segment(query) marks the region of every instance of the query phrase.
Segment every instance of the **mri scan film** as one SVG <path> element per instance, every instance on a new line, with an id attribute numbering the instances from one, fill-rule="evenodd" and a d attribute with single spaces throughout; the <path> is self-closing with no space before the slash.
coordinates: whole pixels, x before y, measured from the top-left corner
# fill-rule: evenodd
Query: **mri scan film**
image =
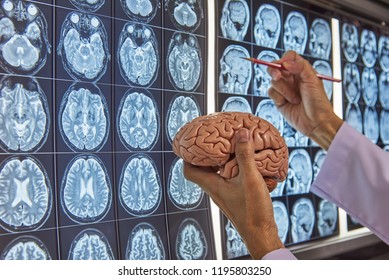
<path id="1" fill-rule="evenodd" d="M 379 136 L 379 127 L 378 114 L 375 107 L 366 107 L 364 112 L 363 121 L 364 132 L 365 136 L 371 140 L 372 142 L 376 144 L 378 140 Z"/>
<path id="2" fill-rule="evenodd" d="M 288 14 L 288 15 L 284 23 L 284 29 L 283 42 L 285 50 L 293 50 L 300 54 L 304 54 L 308 38 L 308 29 L 306 19 L 304 15 L 299 12 L 293 11 Z"/>
<path id="3" fill-rule="evenodd" d="M 364 29 L 361 34 L 360 47 L 363 63 L 364 63 L 366 67 L 374 67 L 378 55 L 377 50 L 377 43 L 376 36 L 374 32 L 370 30 Z"/>
<path id="4" fill-rule="evenodd" d="M 360 72 L 356 64 L 347 63 L 344 67 L 343 74 L 343 86 L 345 90 L 346 96 L 349 102 L 354 103 L 358 102 L 360 98 L 361 92 Z"/>
<path id="5" fill-rule="evenodd" d="M 120 0 L 123 9 L 129 18 L 135 21 L 144 22 L 150 22 L 154 17 L 160 5 L 160 0 Z"/>
<path id="6" fill-rule="evenodd" d="M 277 45 L 280 36 L 281 28 L 281 21 L 280 14 L 278 10 L 275 6 L 268 4 L 262 4 L 258 10 L 255 18 L 254 35 L 255 41 L 257 45 L 261 46 L 275 49 Z"/>
<path id="7" fill-rule="evenodd" d="M 74 6 L 83 11 L 88 12 L 94 12 L 101 8 L 102 4 L 103 6 L 105 2 L 105 0 L 70 0 L 70 1 Z"/>
<path id="8" fill-rule="evenodd" d="M 279 238 L 280 238 L 284 244 L 286 240 L 288 235 L 289 225 L 289 216 L 288 212 L 284 203 L 280 201 L 273 201 L 273 203 L 274 217 L 277 225 Z"/>
<path id="9" fill-rule="evenodd" d="M 325 236 L 332 235 L 336 229 L 338 217 L 338 210 L 335 204 L 332 203 L 325 200 L 321 200 L 317 214 L 317 226 L 319 233 L 320 236 Z"/>
<path id="10" fill-rule="evenodd" d="M 383 71 L 388 72 L 389 72 L 389 36 L 385 36 L 383 35 L 379 38 L 378 45 L 378 56 L 380 65 Z"/>
<path id="11" fill-rule="evenodd" d="M 281 136 L 283 135 L 284 123 L 283 117 L 282 116 L 275 105 L 273 100 L 269 99 L 263 99 L 258 105 L 255 114 L 257 116 L 268 121 L 269 122 L 279 131 Z"/>
<path id="12" fill-rule="evenodd" d="M 264 97 L 268 97 L 268 90 L 271 86 L 271 76 L 268 74 L 267 69 L 268 67 L 264 65 L 258 64 L 254 64 L 254 84 L 253 89 L 254 95 Z M 278 60 L 280 58 L 279 57 L 275 52 L 266 50 L 264 51 L 263 51 L 258 55 L 257 59 L 266 61 L 270 62 L 274 60 Z"/>
<path id="13" fill-rule="evenodd" d="M 224 103 L 221 111 L 224 112 L 242 112 L 251 113 L 252 111 L 251 107 L 248 101 L 244 97 L 236 96 L 238 97 L 233 96 L 235 97 L 229 97 Z"/>
<path id="14" fill-rule="evenodd" d="M 223 37 L 234 40 L 238 41 L 242 41 L 246 35 L 250 21 L 250 12 L 249 7 L 246 0 L 226 0 L 223 8 L 220 22 L 220 26 L 222 33 Z"/>
<path id="15" fill-rule="evenodd" d="M 371 107 L 375 106 L 376 102 L 378 98 L 378 83 L 376 73 L 373 68 L 369 68 L 365 67 L 362 73 L 361 86 L 363 94 L 363 98 L 367 106 L 371 106 Z"/>
<path id="16" fill-rule="evenodd" d="M 236 230 L 232 223 L 228 220 L 225 226 L 225 232 L 226 238 L 225 236 L 226 243 L 225 248 L 226 246 L 226 254 L 229 259 L 238 257 L 248 255 L 249 253 L 245 244 L 239 234 Z"/>
<path id="17" fill-rule="evenodd" d="M 311 160 L 308 153 L 305 149 L 296 149 L 291 152 L 289 160 L 289 166 L 288 175 L 286 183 L 287 193 L 290 194 L 299 194 L 308 193 L 311 185 L 313 174 L 312 165 Z"/>
<path id="18" fill-rule="evenodd" d="M 177 236 L 176 241 L 176 254 L 179 260 L 198 260 L 203 259 L 207 256 L 208 245 L 203 231 L 199 223 L 195 220 L 191 218 L 188 218 L 183 221 L 179 227 Z"/>
<path id="19" fill-rule="evenodd" d="M 345 117 L 345 121 L 354 128 L 361 133 L 363 132 L 362 112 L 361 111 L 358 104 L 349 103 L 346 109 Z"/>
<path id="20" fill-rule="evenodd" d="M 201 22 L 204 17 L 203 6 L 202 0 L 165 0 L 165 9 L 168 13 L 171 20 L 176 28 L 183 31 L 188 32 L 194 32 L 199 26 Z"/>
<path id="21" fill-rule="evenodd" d="M 309 49 L 312 56 L 316 58 L 328 60 L 330 56 L 332 44 L 332 38 L 331 29 L 327 21 L 323 19 L 316 19 L 311 23 L 310 34 Z"/>
<path id="22" fill-rule="evenodd" d="M 291 216 L 291 230 L 292 240 L 296 243 L 306 241 L 310 239 L 312 234 L 315 222 L 315 214 L 312 202 L 310 199 L 302 197 L 298 199 L 293 205 Z"/>
<path id="23" fill-rule="evenodd" d="M 355 25 L 348 23 L 344 23 L 342 26 L 341 49 L 342 48 L 344 56 L 345 56 L 348 62 L 352 63 L 356 62 L 359 54 L 359 36 L 357 27 Z"/>
<path id="24" fill-rule="evenodd" d="M 322 60 L 318 60 L 313 63 L 313 68 L 319 73 L 328 76 L 332 77 L 332 69 L 330 65 L 327 61 Z M 323 80 L 323 83 L 325 91 L 329 100 L 331 100 L 332 96 L 333 88 L 333 81 Z"/>
<path id="25" fill-rule="evenodd" d="M 380 102 L 383 108 L 388 109 L 389 109 L 389 72 L 381 72 L 379 79 L 379 85 L 378 83 L 379 89 L 379 96 Z"/>
<path id="26" fill-rule="evenodd" d="M 15 239 L 8 244 L 0 256 L 0 259 L 5 260 L 52 260 L 48 250 L 43 242 L 39 239 L 33 236 L 27 236 L 22 236 Z"/>

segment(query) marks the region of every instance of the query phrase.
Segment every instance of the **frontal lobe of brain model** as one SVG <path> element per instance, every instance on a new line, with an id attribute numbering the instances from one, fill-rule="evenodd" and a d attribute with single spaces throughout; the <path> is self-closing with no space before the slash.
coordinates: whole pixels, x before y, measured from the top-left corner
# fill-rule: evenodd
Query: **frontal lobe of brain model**
<path id="1" fill-rule="evenodd" d="M 237 161 L 234 156 L 235 150 L 235 134 L 241 128 L 247 128 L 250 132 L 254 141 L 255 159 L 257 168 L 264 178 L 270 191 L 274 189 L 279 181 L 285 180 L 287 174 L 288 164 L 288 150 L 284 140 L 280 135 L 279 131 L 271 124 L 265 120 L 248 113 L 230 112 L 221 112 L 199 117 L 184 125 L 176 135 L 173 144 L 173 152 L 187 162 L 199 166 L 205 166 L 218 167 L 220 172 L 220 176 L 227 178 L 231 178 L 237 176 L 239 172 Z"/>
<path id="2" fill-rule="evenodd" d="M 51 258 L 48 250 L 43 242 L 37 238 L 33 236 L 20 236 L 9 243 L 4 250 L 0 257 L 1 260 L 50 260 Z"/>

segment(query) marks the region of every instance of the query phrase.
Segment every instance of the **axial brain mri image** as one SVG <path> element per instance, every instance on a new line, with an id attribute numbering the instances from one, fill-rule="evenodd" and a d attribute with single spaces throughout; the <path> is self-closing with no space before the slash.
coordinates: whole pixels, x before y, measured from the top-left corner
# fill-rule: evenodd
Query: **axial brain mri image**
<path id="1" fill-rule="evenodd" d="M 152 149 L 158 139 L 160 128 L 160 117 L 156 102 L 150 93 L 145 90 L 129 90 L 122 99 L 119 107 L 119 111 L 117 116 L 118 132 L 121 142 L 130 150 L 148 150 Z"/>
<path id="2" fill-rule="evenodd" d="M 168 48 L 166 65 L 170 80 L 174 87 L 179 90 L 190 91 L 195 91 L 197 88 L 201 79 L 202 69 L 202 60 L 200 47 L 197 39 L 194 35 L 176 32 L 173 35 Z"/>
<path id="3" fill-rule="evenodd" d="M 347 61 L 352 63 L 356 62 L 359 54 L 359 36 L 357 27 L 355 25 L 347 23 L 342 24 L 342 30 L 341 45 L 343 52 L 344 56 L 346 57 Z"/>
<path id="4" fill-rule="evenodd" d="M 293 11 L 288 14 L 288 15 L 284 23 L 284 29 L 283 42 L 285 50 L 293 50 L 300 54 L 304 54 L 308 38 L 308 29 L 306 20 L 304 15 L 299 12 Z"/>
<path id="5" fill-rule="evenodd" d="M 288 167 L 288 152 L 284 140 L 280 135 L 278 130 L 271 124 L 265 120 L 251 114 L 235 112 L 221 112 L 199 117 L 184 125 L 177 134 L 173 142 L 173 149 L 174 153 L 185 161 L 194 165 L 201 166 L 205 166 L 218 167 L 220 171 L 220 176 L 228 179 L 237 176 L 239 171 L 237 162 L 234 156 L 235 134 L 240 128 L 244 127 L 250 130 L 255 142 L 254 146 L 256 150 L 255 159 L 258 171 L 262 174 L 270 191 L 274 189 L 279 181 L 285 180 Z"/>
<path id="6" fill-rule="evenodd" d="M 363 129 L 362 114 L 358 104 L 349 103 L 346 109 L 345 118 L 345 119 L 347 123 L 361 133 L 363 132 Z"/>
<path id="7" fill-rule="evenodd" d="M 330 65 L 327 61 L 319 60 L 318 60 L 313 63 L 313 68 L 319 73 L 328 76 L 332 76 L 332 69 Z M 325 80 L 323 80 L 323 83 L 325 91 L 329 100 L 331 100 L 333 91 L 333 82 Z"/>
<path id="8" fill-rule="evenodd" d="M 247 95 L 247 93 L 251 78 L 252 74 L 252 66 L 250 62 L 246 60 L 242 59 L 242 57 L 250 57 L 249 52 L 244 47 L 236 45 L 230 45 L 224 51 L 220 60 L 219 88 L 219 91 L 226 93 L 232 93 L 236 94 Z"/>
<path id="9" fill-rule="evenodd" d="M 253 87 L 254 95 L 264 97 L 268 97 L 268 90 L 271 86 L 271 76 L 268 74 L 267 69 L 268 67 L 264 65 L 258 64 L 254 64 L 254 83 Z M 271 51 L 266 50 L 262 52 L 258 55 L 257 59 L 266 61 L 270 62 L 279 59 L 279 57 L 276 53 Z"/>
<path id="10" fill-rule="evenodd" d="M 389 110 L 385 109 L 381 111 L 380 118 L 380 135 L 382 142 L 386 145 L 388 145 L 389 143 Z"/>
<path id="11" fill-rule="evenodd" d="M 377 43 L 376 36 L 374 32 L 370 30 L 364 29 L 361 34 L 360 46 L 362 58 L 362 60 L 366 67 L 374 67 L 378 55 L 377 48 Z"/>
<path id="12" fill-rule="evenodd" d="M 346 64 L 343 71 L 343 86 L 345 90 L 346 96 L 349 102 L 354 103 L 358 102 L 360 98 L 361 92 L 360 72 L 356 64 L 347 63 Z"/>
<path id="13" fill-rule="evenodd" d="M 160 236 L 156 229 L 152 225 L 148 223 L 143 222 L 135 226 L 136 227 L 130 233 L 128 241 L 125 255 L 125 259 L 130 260 L 165 260 L 165 250 Z"/>
<path id="14" fill-rule="evenodd" d="M 312 22 L 309 34 L 310 34 L 309 49 L 312 56 L 316 58 L 328 60 L 330 57 L 332 42 L 332 38 L 331 29 L 327 21 L 320 19 L 316 19 Z"/>
<path id="15" fill-rule="evenodd" d="M 0 104 L 3 104 L 0 108 L 0 147 L 5 151 L 9 153 L 22 152 L 34 152 L 40 149 L 47 139 L 50 127 L 50 120 L 49 105 L 45 95 L 36 79 L 29 77 L 5 76 L 0 82 Z"/>
<path id="16" fill-rule="evenodd" d="M 8 231 L 15 232 L 37 229 L 45 223 L 51 211 L 53 202 L 53 195 L 49 179 L 47 174 L 41 163 L 31 156 L 25 156 L 21 157 L 15 156 L 5 160 L 0 166 L 0 225 Z"/>
<path id="17" fill-rule="evenodd" d="M 160 0 L 120 0 L 123 9 L 129 18 L 135 21 L 142 22 L 150 22 L 155 16 L 160 4 Z"/>
<path id="18" fill-rule="evenodd" d="M 249 7 L 246 0 L 226 0 L 223 7 L 220 22 L 220 26 L 222 33 L 223 37 L 234 40 L 239 41 L 243 41 L 246 35 L 250 21 L 250 12 Z"/>
<path id="19" fill-rule="evenodd" d="M 105 2 L 105 0 L 70 0 L 70 1 L 74 6 L 83 11 L 90 12 L 94 12 L 101 8 L 102 4 L 103 6 Z"/>
<path id="20" fill-rule="evenodd" d="M 364 133 L 366 137 L 370 139 L 373 143 L 377 143 L 379 135 L 379 127 L 378 114 L 375 107 L 366 107 L 364 112 L 363 121 Z"/>
<path id="21" fill-rule="evenodd" d="M 273 201 L 273 203 L 274 217 L 277 225 L 278 231 L 278 236 L 284 244 L 288 235 L 289 225 L 289 216 L 288 212 L 284 203 L 280 201 Z"/>
<path id="22" fill-rule="evenodd" d="M 159 65 L 159 52 L 157 38 L 152 28 L 142 24 L 128 22 L 123 28 L 119 39 L 117 56 L 120 72 L 122 76 L 130 86 L 150 86 L 156 79 L 158 75 Z"/>
<path id="23" fill-rule="evenodd" d="M 52 260 L 48 250 L 43 242 L 39 239 L 33 236 L 22 236 L 15 239 L 8 244 L 0 256 L 0 260 Z"/>
<path id="24" fill-rule="evenodd" d="M 326 236 L 334 234 L 334 232 L 336 228 L 338 217 L 338 210 L 335 204 L 325 200 L 321 200 L 321 201 L 318 208 L 319 208 L 317 212 L 317 226 L 319 233 L 320 236 Z"/>
<path id="25" fill-rule="evenodd" d="M 306 241 L 310 239 L 312 234 L 315 222 L 315 214 L 313 205 L 310 199 L 302 197 L 298 199 L 293 205 L 291 216 L 291 232 L 293 243 L 296 243 Z"/>
<path id="26" fill-rule="evenodd" d="M 33 3 L 20 0 L 6 0 L 1 2 L 0 7 L 0 66 L 9 73 L 18 74 L 34 75 L 46 64 L 47 56 L 51 51 L 51 46 L 48 39 L 47 23 L 45 18 L 38 6 Z"/>
<path id="27" fill-rule="evenodd" d="M 136 216 L 144 216 L 152 214 L 158 207 L 161 201 L 162 191 L 161 181 L 154 161 L 148 156 L 144 154 L 135 154 L 128 159 L 124 166 L 120 177 L 119 192 L 119 197 L 121 204 L 129 214 Z"/>
<path id="28" fill-rule="evenodd" d="M 113 260 L 114 258 L 112 250 L 108 241 L 105 235 L 101 231 L 91 228 L 89 228 L 84 230 L 77 235 L 72 242 L 69 252 L 68 259 L 71 260 Z"/>
<path id="29" fill-rule="evenodd" d="M 281 28 L 281 21 L 280 14 L 278 10 L 275 6 L 268 4 L 264 4 L 259 7 L 255 19 L 254 34 L 254 38 L 257 45 L 264 47 L 272 48 L 276 48 L 280 36 Z"/>
<path id="30" fill-rule="evenodd" d="M 176 255 L 178 259 L 183 260 L 198 260 L 205 259 L 207 254 L 208 246 L 204 233 L 199 223 L 195 220 L 191 218 L 188 218 L 183 221 L 179 227 L 176 239 Z"/>
<path id="31" fill-rule="evenodd" d="M 388 109 L 389 109 L 389 72 L 381 72 L 379 79 L 379 94 L 380 102 L 383 108 Z"/>
<path id="32" fill-rule="evenodd" d="M 110 129 L 110 120 L 108 106 L 105 98 L 98 87 L 92 84 L 78 84 L 76 83 L 71 86 L 64 95 L 61 102 L 58 119 L 60 133 L 68 147 L 74 151 L 98 151 L 106 143 Z"/>
<path id="33" fill-rule="evenodd" d="M 229 259 L 238 257 L 248 255 L 249 253 L 245 244 L 233 225 L 230 220 L 228 220 L 225 226 L 226 254 Z"/>
<path id="34" fill-rule="evenodd" d="M 112 201 L 112 190 L 110 180 L 106 168 L 100 159 L 94 155 L 78 155 L 68 165 L 64 174 L 61 187 L 61 205 L 67 216 L 72 220 L 78 223 L 89 223 L 102 220 L 110 209 Z"/>
<path id="35" fill-rule="evenodd" d="M 274 101 L 270 99 L 263 99 L 258 105 L 255 114 L 257 116 L 268 121 L 269 122 L 279 131 L 281 136 L 283 135 L 284 123 L 283 117 L 275 105 Z"/>
<path id="36" fill-rule="evenodd" d="M 222 107 L 222 112 L 240 112 L 251 113 L 252 111 L 251 106 L 247 100 L 247 99 L 244 98 L 239 96 L 235 97 L 229 97 L 224 103 Z"/>
<path id="37" fill-rule="evenodd" d="M 378 98 L 378 83 L 376 73 L 373 68 L 369 68 L 365 67 L 363 70 L 362 75 L 362 79 L 361 85 L 363 94 L 363 98 L 367 106 L 371 106 L 371 107 L 375 106 L 376 102 Z"/>
<path id="38" fill-rule="evenodd" d="M 177 29 L 188 32 L 192 32 L 196 30 L 199 26 L 201 22 L 202 18 L 204 18 L 202 0 L 165 0 L 165 9 L 168 13 L 171 20 Z"/>
<path id="39" fill-rule="evenodd" d="M 312 164 L 308 152 L 304 149 L 295 149 L 290 153 L 288 177 L 286 183 L 287 194 L 297 194 L 308 193 L 311 185 L 313 174 Z"/>
<path id="40" fill-rule="evenodd" d="M 378 56 L 380 65 L 383 71 L 388 72 L 389 72 L 389 36 L 385 36 L 383 35 L 379 38 L 378 45 Z"/>

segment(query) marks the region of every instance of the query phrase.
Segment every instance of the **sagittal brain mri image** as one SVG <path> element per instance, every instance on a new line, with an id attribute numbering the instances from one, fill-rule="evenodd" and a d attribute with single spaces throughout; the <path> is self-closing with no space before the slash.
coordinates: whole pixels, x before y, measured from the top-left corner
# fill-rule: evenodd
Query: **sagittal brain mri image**
<path id="1" fill-rule="evenodd" d="M 347 63 L 344 67 L 343 74 L 343 86 L 345 90 L 346 96 L 349 102 L 354 103 L 358 102 L 360 98 L 361 92 L 360 72 L 356 64 Z"/>
<path id="2" fill-rule="evenodd" d="M 192 32 L 196 30 L 200 25 L 201 21 L 204 17 L 202 0 L 165 0 L 165 9 L 168 13 L 171 20 L 177 29 L 182 30 L 188 32 Z"/>
<path id="3" fill-rule="evenodd" d="M 379 125 L 378 114 L 375 107 L 366 107 L 364 112 L 363 121 L 364 133 L 366 137 L 370 139 L 373 143 L 377 143 L 379 136 Z"/>
<path id="4" fill-rule="evenodd" d="M 374 32 L 370 30 L 364 29 L 361 34 L 360 46 L 360 50 L 362 58 L 363 63 L 368 67 L 374 67 L 378 55 L 377 50 L 377 43 L 376 36 Z"/>
<path id="5" fill-rule="evenodd" d="M 319 173 L 319 172 L 324 161 L 326 156 L 326 152 L 323 150 L 319 150 L 315 155 L 313 165 L 313 179 L 314 181 Z"/>
<path id="6" fill-rule="evenodd" d="M 74 151 L 98 151 L 106 143 L 110 129 L 110 115 L 107 103 L 105 98 L 98 87 L 93 84 L 78 84 L 76 83 L 71 86 L 63 96 L 60 107 L 58 119 L 59 128 L 61 135 L 68 147 Z"/>
<path id="7" fill-rule="evenodd" d="M 379 96 L 380 102 L 383 108 L 388 109 L 389 109 L 389 72 L 381 72 L 379 79 L 379 85 L 378 83 L 379 89 Z"/>
<path id="8" fill-rule="evenodd" d="M 202 60 L 200 47 L 197 39 L 194 35 L 176 32 L 170 41 L 167 54 L 167 59 L 166 63 L 170 81 L 178 90 L 191 91 L 195 91 L 197 88 L 201 79 L 202 69 Z"/>
<path id="9" fill-rule="evenodd" d="M 160 0 L 120 0 L 123 9 L 129 18 L 135 21 L 142 22 L 150 22 L 154 17 L 160 5 Z"/>
<path id="10" fill-rule="evenodd" d="M 376 73 L 373 68 L 369 68 L 365 67 L 363 70 L 362 74 L 361 85 L 363 94 L 363 98 L 367 106 L 371 106 L 371 107 L 375 106 L 376 102 L 378 98 L 378 83 Z"/>
<path id="11" fill-rule="evenodd" d="M 94 155 L 78 155 L 69 163 L 64 174 L 61 187 L 61 202 L 62 208 L 68 217 L 72 220 L 78 223 L 90 223 L 102 220 L 110 209 L 112 201 L 112 190 L 110 180 L 106 168 L 100 159 Z"/>
<path id="12" fill-rule="evenodd" d="M 170 142 L 173 140 L 178 131 L 183 125 L 197 117 L 201 114 L 199 106 L 197 102 L 194 98 L 187 96 L 178 96 L 171 101 L 167 115 L 166 130 Z"/>
<path id="13" fill-rule="evenodd" d="M 283 136 L 288 147 L 293 147 L 297 145 L 297 132 L 285 119 L 284 123 Z"/>
<path id="14" fill-rule="evenodd" d="M 379 38 L 378 45 L 378 57 L 380 65 L 383 71 L 388 72 L 389 70 L 389 36 L 385 36 L 383 35 Z"/>
<path id="15" fill-rule="evenodd" d="M 120 72 L 122 76 L 130 86 L 149 86 L 154 82 L 158 75 L 159 65 L 159 52 L 157 38 L 152 28 L 142 24 L 128 22 L 123 28 L 119 38 L 118 49 L 117 55 Z"/>
<path id="16" fill-rule="evenodd" d="M 238 97 L 229 97 L 224 103 L 222 107 L 222 112 L 242 112 L 251 113 L 252 111 L 251 106 L 248 101 L 248 100 L 243 97 L 236 96 Z"/>
<path id="17" fill-rule="evenodd" d="M 5 76 L 0 82 L 0 147 L 5 151 L 9 153 L 22 152 L 34 152 L 40 149 L 47 139 L 50 127 L 50 120 L 49 105 L 45 94 L 36 80 L 31 77 L 27 77 Z"/>
<path id="18" fill-rule="evenodd" d="M 308 38 L 308 29 L 306 19 L 304 15 L 299 12 L 293 11 L 288 14 L 288 15 L 284 23 L 284 29 L 283 42 L 285 50 L 293 50 L 300 54 L 304 54 Z"/>
<path id="19" fill-rule="evenodd" d="M 208 249 L 208 245 L 203 231 L 199 223 L 195 220 L 191 218 L 188 218 L 183 221 L 179 227 L 176 239 L 176 255 L 178 259 L 183 260 L 200 260 L 205 258 L 207 254 Z"/>
<path id="20" fill-rule="evenodd" d="M 91 82 L 96 82 L 105 74 L 110 56 L 108 45 L 108 38 L 106 30 L 102 21 L 95 15 L 84 13 L 74 11 L 68 14 L 62 25 L 58 48 L 58 54 L 61 56 L 63 65 L 68 74 L 74 79 Z"/>
<path id="21" fill-rule="evenodd" d="M 336 228 L 338 217 L 338 210 L 335 204 L 325 200 L 321 200 L 321 201 L 318 208 L 319 208 L 317 212 L 317 226 L 319 233 L 320 236 L 326 236 L 334 234 L 334 232 Z"/>
<path id="22" fill-rule="evenodd" d="M 46 221 L 51 212 L 53 201 L 53 195 L 49 179 L 47 173 L 39 161 L 30 156 L 15 156 L 5 160 L 0 166 L 0 225 L 8 231 L 15 232 L 30 230 L 34 230 L 42 226 Z"/>
<path id="23" fill-rule="evenodd" d="M 249 253 L 245 244 L 233 225 L 230 220 L 228 220 L 225 226 L 226 254 L 228 259 L 240 257 L 241 256 L 248 255 Z"/>
<path id="24" fill-rule="evenodd" d="M 309 47 L 310 52 L 313 57 L 328 60 L 330 57 L 332 42 L 332 38 L 331 29 L 327 21 L 320 19 L 316 19 L 312 22 L 309 34 L 310 34 Z"/>
<path id="25" fill-rule="evenodd" d="M 380 114 L 380 135 L 382 142 L 386 145 L 388 145 L 389 143 L 389 110 L 385 109 L 383 109 Z"/>
<path id="26" fill-rule="evenodd" d="M 308 193 L 311 185 L 313 174 L 312 165 L 311 160 L 307 151 L 303 149 L 294 149 L 290 154 L 289 160 L 289 164 L 288 177 L 286 183 L 286 189 L 288 194 L 297 194 Z"/>
<path id="27" fill-rule="evenodd" d="M 296 243 L 306 241 L 310 239 L 312 234 L 315 222 L 315 214 L 313 205 L 310 199 L 306 198 L 299 198 L 293 205 L 291 216 L 291 233 L 293 242 Z"/>
<path id="28" fill-rule="evenodd" d="M 119 111 L 117 116 L 118 132 L 121 142 L 130 150 L 149 150 L 153 148 L 158 138 L 160 130 L 160 117 L 156 102 L 150 93 L 145 90 L 129 90 L 122 99 L 119 107 Z"/>
<path id="29" fill-rule="evenodd" d="M 225 50 L 220 60 L 219 90 L 220 91 L 226 93 L 232 93 L 236 94 L 247 95 L 247 93 L 251 78 L 252 74 L 252 67 L 250 62 L 241 58 L 244 57 L 250 57 L 249 52 L 244 47 L 236 45 L 229 45 Z"/>
<path id="30" fill-rule="evenodd" d="M 355 104 L 351 103 L 347 105 L 345 116 L 345 121 L 351 126 L 361 133 L 363 132 L 363 129 L 362 114 L 358 104 Z"/>
<path id="31" fill-rule="evenodd" d="M 280 133 L 282 135 L 283 135 L 284 123 L 283 117 L 282 116 L 275 105 L 274 101 L 270 99 L 263 99 L 258 105 L 255 112 L 255 115 L 270 122 Z"/>
<path id="32" fill-rule="evenodd" d="M 70 0 L 70 1 L 74 6 L 83 11 L 90 12 L 94 12 L 101 8 L 102 4 L 103 6 L 105 2 L 105 0 Z"/>
<path id="33" fill-rule="evenodd" d="M 125 254 L 125 259 L 130 260 L 165 260 L 165 250 L 160 236 L 156 229 L 152 225 L 148 223 L 143 222 L 135 226 L 136 227 L 130 233 Z"/>
<path id="34" fill-rule="evenodd" d="M 105 235 L 101 231 L 92 228 L 88 228 L 79 233 L 74 239 L 71 244 L 68 257 L 69 260 L 113 260 L 114 258 L 112 250 L 110 245 Z"/>
<path id="35" fill-rule="evenodd" d="M 196 208 L 200 204 L 203 197 L 203 192 L 201 188 L 196 184 L 186 179 L 183 174 L 183 166 L 184 162 L 181 158 L 177 158 L 173 163 L 171 167 L 169 175 L 168 194 L 170 199 L 177 208 L 184 210 L 190 210 Z"/>
<path id="36" fill-rule="evenodd" d="M 135 154 L 128 159 L 123 168 L 120 179 L 119 190 L 119 196 L 121 204 L 129 214 L 136 216 L 144 216 L 152 214 L 158 207 L 161 201 L 162 193 L 161 180 L 154 161 L 148 156 L 144 154 Z"/>
<path id="37" fill-rule="evenodd" d="M 264 97 L 268 97 L 268 90 L 271 86 L 271 77 L 268 73 L 267 70 L 268 67 L 264 65 L 258 64 L 254 64 L 254 83 L 253 87 L 254 95 Z M 257 59 L 271 62 L 272 61 L 277 60 L 280 58 L 279 57 L 276 53 L 271 51 L 265 50 L 266 51 L 262 51 L 258 56 Z"/>
<path id="38" fill-rule="evenodd" d="M 347 61 L 352 63 L 356 62 L 359 54 L 359 36 L 357 27 L 355 25 L 347 23 L 344 23 L 342 26 L 341 47 L 343 51 L 343 53 Z"/>
<path id="39" fill-rule="evenodd" d="M 313 68 L 319 73 L 328 76 L 332 77 L 332 69 L 330 65 L 327 61 L 319 60 L 318 60 L 313 63 Z M 331 100 L 333 91 L 333 82 L 325 80 L 323 80 L 323 83 L 325 91 L 329 100 Z"/>
<path id="40" fill-rule="evenodd" d="M 51 260 L 51 257 L 44 243 L 39 239 L 33 236 L 22 236 L 15 239 L 8 244 L 0 256 L 0 259 L 5 260 Z"/>
<path id="41" fill-rule="evenodd" d="M 278 183 L 277 186 L 270 194 L 271 197 L 276 197 L 283 196 L 284 194 L 285 185 L 285 181 Z"/>
<path id="42" fill-rule="evenodd" d="M 288 235 L 289 225 L 289 216 L 288 212 L 284 203 L 280 201 L 273 201 L 273 203 L 274 217 L 277 225 L 278 231 L 278 236 L 284 244 Z"/>
<path id="43" fill-rule="evenodd" d="M 47 23 L 45 18 L 38 6 L 33 3 L 20 0 L 6 0 L 1 2 L 0 7 L 0 66 L 9 73 L 18 74 L 34 75 L 46 64 L 47 56 L 51 51 L 51 46 L 48 38 Z"/>
<path id="44" fill-rule="evenodd" d="M 250 21 L 250 12 L 249 7 L 246 0 L 226 0 L 223 7 L 220 22 L 220 26 L 222 33 L 223 37 L 234 40 L 239 41 L 243 41 L 246 35 Z"/>
<path id="45" fill-rule="evenodd" d="M 275 6 L 268 4 L 264 4 L 259 7 L 255 18 L 254 35 L 255 43 L 260 46 L 271 48 L 276 48 L 280 36 L 281 28 L 281 21 L 280 14 L 278 10 Z"/>

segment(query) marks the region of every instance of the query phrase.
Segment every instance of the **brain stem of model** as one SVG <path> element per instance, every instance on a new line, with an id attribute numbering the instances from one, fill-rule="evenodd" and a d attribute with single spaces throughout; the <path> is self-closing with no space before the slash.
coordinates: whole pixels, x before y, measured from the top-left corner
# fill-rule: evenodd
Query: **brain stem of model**
<path id="1" fill-rule="evenodd" d="M 174 139 L 173 144 L 173 152 L 185 161 L 196 166 L 202 166 L 219 167 L 219 175 L 227 179 L 235 177 L 239 174 L 239 170 L 237 161 L 235 157 L 235 135 L 240 128 L 247 128 L 252 136 L 254 143 L 256 165 L 258 170 L 264 178 L 269 190 L 272 191 L 277 185 L 277 183 L 285 180 L 287 174 L 288 164 L 288 150 L 284 140 L 277 129 L 271 124 L 265 120 L 248 113 L 229 112 L 217 113 L 198 117 L 185 125 L 179 130 Z"/>

